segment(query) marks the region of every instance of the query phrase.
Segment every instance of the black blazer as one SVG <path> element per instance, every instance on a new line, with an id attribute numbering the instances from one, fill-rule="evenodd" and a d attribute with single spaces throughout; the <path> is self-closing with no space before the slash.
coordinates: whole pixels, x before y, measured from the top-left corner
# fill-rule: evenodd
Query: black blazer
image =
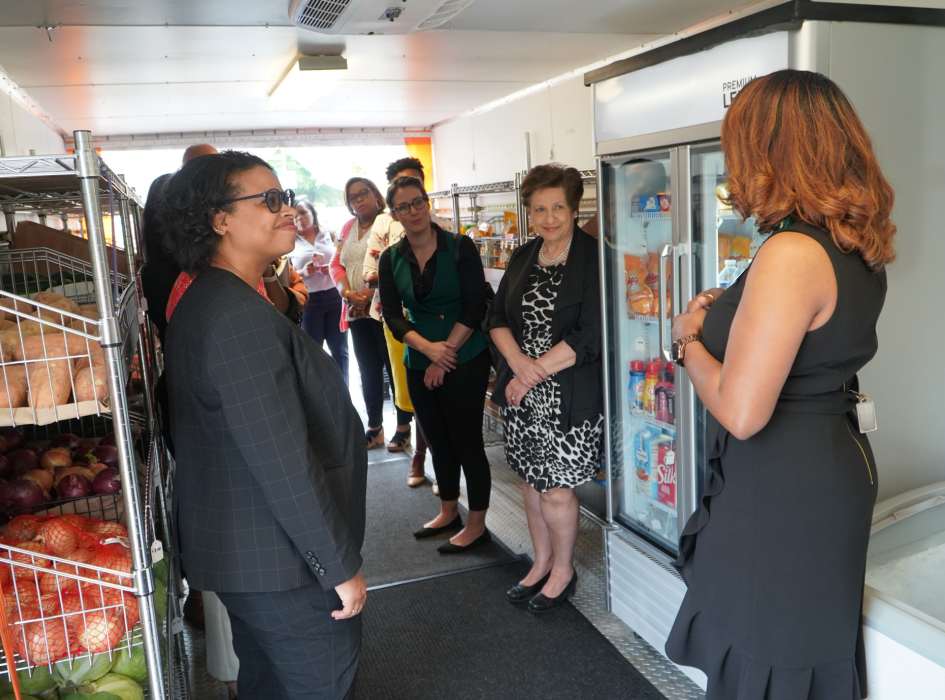
<path id="1" fill-rule="evenodd" d="M 178 550 L 188 583 L 195 589 L 222 592 L 254 592 L 288 590 L 317 580 L 326 591 L 356 575 L 362 563 L 360 549 L 364 538 L 367 459 L 361 423 L 337 364 L 311 339 L 250 286 L 228 271 L 210 268 L 200 273 L 181 299 L 168 326 L 165 360 L 176 449 L 173 513 Z"/>
<path id="2" fill-rule="evenodd" d="M 598 241 L 577 227 L 556 298 L 551 327 L 552 347 L 563 340 L 575 351 L 576 361 L 573 366 L 556 374 L 561 390 L 560 427 L 566 431 L 588 419 L 593 420 L 603 412 L 603 395 L 601 361 L 601 307 L 600 302 Z M 522 311 L 522 302 L 530 272 L 537 261 L 542 239 L 536 238 L 513 252 L 490 309 L 488 320 L 488 329 L 508 327 L 517 343 L 522 347 L 524 326 Z M 499 406 L 506 406 L 505 390 L 514 375 L 501 353 L 494 353 L 498 356 L 497 381 L 491 400 Z"/>

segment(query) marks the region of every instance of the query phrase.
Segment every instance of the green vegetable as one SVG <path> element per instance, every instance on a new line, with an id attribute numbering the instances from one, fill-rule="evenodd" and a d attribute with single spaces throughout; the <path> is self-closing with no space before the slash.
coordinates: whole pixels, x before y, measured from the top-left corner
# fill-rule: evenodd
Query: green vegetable
<path id="1" fill-rule="evenodd" d="M 158 618 L 159 624 L 165 619 L 167 612 L 168 596 L 166 586 L 159 582 L 156 582 L 154 594 L 154 602 L 156 614 Z"/>
<path id="2" fill-rule="evenodd" d="M 56 687 L 58 683 L 57 679 L 53 677 L 48 668 L 44 666 L 32 668 L 32 677 L 24 670 L 18 672 L 21 693 L 25 697 L 26 695 L 37 696 Z M 12 685 L 4 673 L 0 685 L 0 694 L 6 695 L 12 693 Z M 6 700 L 5 696 L 1 700 Z"/>
<path id="3" fill-rule="evenodd" d="M 168 581 L 168 576 L 169 570 L 168 568 L 167 557 L 166 557 L 153 565 L 153 573 L 156 581 L 163 583 L 166 589 Z"/>
<path id="4" fill-rule="evenodd" d="M 123 675 L 139 683 L 144 683 L 148 676 L 145 653 L 143 645 L 137 645 L 130 650 L 124 648 L 115 653 L 115 662 L 112 668 L 113 673 Z"/>
<path id="5" fill-rule="evenodd" d="M 144 694 L 140 685 L 130 678 L 116 673 L 110 673 L 80 689 L 84 692 L 63 695 L 61 700 L 113 700 L 144 700 Z"/>
<path id="6" fill-rule="evenodd" d="M 61 661 L 55 664 L 53 675 L 59 680 L 61 685 L 66 688 L 78 687 L 99 679 L 111 670 L 113 661 L 109 659 L 107 652 L 90 657 L 82 657 L 71 661 L 71 669 L 69 660 Z"/>
<path id="7" fill-rule="evenodd" d="M 1 697 L 0 696 L 0 700 L 16 700 L 15 694 L 9 694 Z M 34 696 L 28 695 L 21 695 L 21 700 L 38 700 Z"/>

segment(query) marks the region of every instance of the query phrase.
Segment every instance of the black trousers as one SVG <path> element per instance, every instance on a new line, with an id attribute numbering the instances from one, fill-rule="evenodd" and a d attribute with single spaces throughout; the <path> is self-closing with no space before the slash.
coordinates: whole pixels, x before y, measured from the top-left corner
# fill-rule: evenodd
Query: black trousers
<path id="1" fill-rule="evenodd" d="M 460 471 L 465 475 L 469 501 L 469 510 L 488 510 L 491 490 L 491 473 L 483 442 L 482 427 L 484 403 L 490 367 L 489 352 L 485 350 L 471 360 L 446 373 L 442 386 L 429 391 L 424 384 L 425 371 L 407 369 L 407 382 L 411 400 L 431 452 L 441 500 L 450 501 L 458 499 L 460 492 Z"/>
<path id="2" fill-rule="evenodd" d="M 383 403 L 383 372 L 386 366 L 388 377 L 392 377 L 390 359 L 384 334 L 382 322 L 369 318 L 350 321 L 349 326 L 352 336 L 355 354 L 359 367 L 363 396 L 368 414 L 368 428 L 382 425 Z M 399 425 L 409 424 L 412 418 L 412 413 L 397 408 L 397 420 Z M 390 381 L 391 392 L 395 392 L 394 382 Z"/>
<path id="3" fill-rule="evenodd" d="M 305 586 L 285 591 L 253 593 L 216 593 L 229 613 L 233 635 L 233 646 L 240 663 L 237 682 L 240 698 L 246 700 L 342 700 L 352 697 L 355 678 L 358 668 L 361 643 L 361 615 L 340 622 L 332 619 L 330 613 L 343 607 L 335 590 L 324 591 L 318 582 Z"/>

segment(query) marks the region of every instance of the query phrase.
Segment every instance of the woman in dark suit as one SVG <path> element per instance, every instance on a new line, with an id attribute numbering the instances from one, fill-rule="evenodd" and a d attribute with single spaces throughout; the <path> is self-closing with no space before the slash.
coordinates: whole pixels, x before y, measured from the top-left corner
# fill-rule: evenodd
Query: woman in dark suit
<path id="1" fill-rule="evenodd" d="M 522 195 L 538 237 L 514 251 L 489 312 L 490 336 L 501 354 L 493 402 L 503 407 L 507 462 L 521 478 L 529 529 L 535 553 L 534 565 L 528 575 L 506 594 L 512 603 L 528 603 L 532 613 L 550 612 L 560 607 L 575 590 L 577 579 L 572 560 L 578 525 L 579 505 L 573 488 L 593 478 L 599 467 L 603 425 L 600 350 L 600 298 L 597 241 L 575 225 L 584 185 L 578 170 L 551 164 L 534 167 L 522 182 Z"/>
<path id="2" fill-rule="evenodd" d="M 242 700 L 261 698 L 339 700 L 352 696 L 360 649 L 360 612 L 365 602 L 365 583 L 360 574 L 366 483 L 366 457 L 363 428 L 337 364 L 299 328 L 270 304 L 261 280 L 271 261 L 293 250 L 296 234 L 292 192 L 281 190 L 278 179 L 265 161 L 245 153 L 225 152 L 187 162 L 168 182 L 161 213 L 167 245 L 182 269 L 169 303 L 165 359 L 176 448 L 174 515 L 181 564 L 191 587 L 216 592 L 230 614 L 235 650 L 240 662 L 238 685 Z"/>

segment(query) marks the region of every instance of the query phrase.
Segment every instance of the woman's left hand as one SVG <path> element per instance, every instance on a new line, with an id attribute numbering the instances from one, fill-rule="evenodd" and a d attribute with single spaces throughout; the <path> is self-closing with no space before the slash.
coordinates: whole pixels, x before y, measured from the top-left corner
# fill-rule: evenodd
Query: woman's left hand
<path id="1" fill-rule="evenodd" d="M 515 377 L 508 383 L 505 393 L 507 404 L 515 407 L 520 407 L 523 399 L 530 389 Z"/>
<path id="2" fill-rule="evenodd" d="M 676 316 L 673 321 L 672 332 L 672 338 L 674 341 L 685 337 L 692 334 L 697 334 L 701 336 L 702 332 L 704 319 L 707 313 L 707 309 L 702 306 L 696 309 Z"/>
<path id="3" fill-rule="evenodd" d="M 426 370 L 424 378 L 424 383 L 427 389 L 430 390 L 442 386 L 446 371 L 440 366 L 432 363 Z"/>

